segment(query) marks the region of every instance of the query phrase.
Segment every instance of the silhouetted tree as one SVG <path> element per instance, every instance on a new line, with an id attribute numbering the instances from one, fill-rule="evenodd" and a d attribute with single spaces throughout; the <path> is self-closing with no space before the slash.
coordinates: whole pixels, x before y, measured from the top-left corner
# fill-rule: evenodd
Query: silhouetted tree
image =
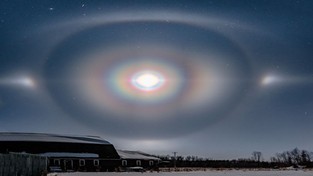
<path id="1" fill-rule="evenodd" d="M 252 159 L 255 161 L 260 162 L 262 155 L 262 153 L 258 151 L 254 151 L 252 154 Z"/>

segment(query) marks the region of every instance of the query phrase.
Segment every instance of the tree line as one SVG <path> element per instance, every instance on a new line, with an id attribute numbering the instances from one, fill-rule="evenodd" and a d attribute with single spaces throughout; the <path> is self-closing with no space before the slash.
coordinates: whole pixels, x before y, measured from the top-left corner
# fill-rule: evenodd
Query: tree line
<path id="1" fill-rule="evenodd" d="M 281 153 L 278 153 L 270 158 L 270 161 L 264 161 L 262 154 L 262 152 L 257 151 L 253 151 L 250 158 L 242 158 L 230 160 L 216 160 L 208 158 L 204 158 L 196 156 L 176 156 L 176 157 L 168 155 L 166 156 L 158 156 L 162 161 L 159 167 L 196 167 L 219 168 L 282 168 L 286 167 L 301 168 L 313 168 L 313 153 L 306 150 L 300 150 L 296 148 L 289 151 L 285 151 Z"/>
<path id="2" fill-rule="evenodd" d="M 289 151 L 286 151 L 281 153 L 277 153 L 276 156 L 271 157 L 270 161 L 278 164 L 285 167 L 288 166 L 295 166 L 308 167 L 312 168 L 313 166 L 313 152 L 310 152 L 306 150 L 300 150 L 297 148 L 294 149 Z"/>

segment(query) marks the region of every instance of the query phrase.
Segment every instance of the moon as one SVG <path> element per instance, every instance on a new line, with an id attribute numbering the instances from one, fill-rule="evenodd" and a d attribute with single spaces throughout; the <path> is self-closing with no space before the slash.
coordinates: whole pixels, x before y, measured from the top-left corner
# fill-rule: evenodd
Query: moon
<path id="1" fill-rule="evenodd" d="M 144 72 L 140 72 L 134 75 L 132 81 L 133 86 L 140 90 L 147 91 L 151 91 L 155 90 L 159 88 L 163 85 L 164 81 L 164 79 L 162 75 L 155 72 L 149 71 L 142 71 Z"/>

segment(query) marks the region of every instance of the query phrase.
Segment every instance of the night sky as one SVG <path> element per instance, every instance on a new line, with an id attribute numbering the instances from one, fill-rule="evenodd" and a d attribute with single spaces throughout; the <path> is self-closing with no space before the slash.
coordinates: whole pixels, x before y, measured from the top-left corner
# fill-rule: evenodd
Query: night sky
<path id="1" fill-rule="evenodd" d="M 2 0 L 0 4 L 0 132 L 33 132 L 100 136 L 114 144 L 118 149 L 139 150 L 156 154 L 171 154 L 175 151 L 180 155 L 195 155 L 217 159 L 229 159 L 250 157 L 253 151 L 261 151 L 266 159 L 278 152 L 298 148 L 313 151 L 313 51 L 313 1 L 276 1 L 272 0 L 244 1 L 114 1 L 78 1 L 74 0 L 60 1 L 8 1 Z"/>

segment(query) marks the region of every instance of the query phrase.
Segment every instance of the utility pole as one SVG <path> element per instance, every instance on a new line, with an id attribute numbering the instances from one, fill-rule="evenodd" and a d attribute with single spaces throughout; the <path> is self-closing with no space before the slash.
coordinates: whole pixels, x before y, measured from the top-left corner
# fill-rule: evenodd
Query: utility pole
<path id="1" fill-rule="evenodd" d="M 176 171 L 177 170 L 176 167 L 176 156 L 177 152 L 173 152 L 174 156 L 174 170 Z"/>

